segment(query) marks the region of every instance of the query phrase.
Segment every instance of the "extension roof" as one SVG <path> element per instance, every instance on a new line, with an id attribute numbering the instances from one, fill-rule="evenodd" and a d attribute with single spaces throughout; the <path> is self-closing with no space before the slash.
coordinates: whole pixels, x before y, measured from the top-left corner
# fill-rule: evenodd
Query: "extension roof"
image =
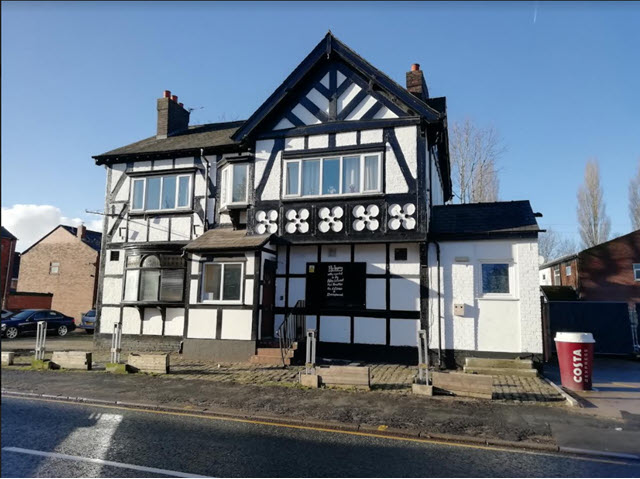
<path id="1" fill-rule="evenodd" d="M 209 230 L 193 241 L 192 241 L 183 248 L 188 251 L 218 251 L 237 250 L 258 249 L 268 242 L 272 235 L 246 235 L 246 230 L 234 230 L 229 227 L 217 227 Z"/>
<path id="2" fill-rule="evenodd" d="M 506 238 L 511 237 L 536 237 L 538 232 L 542 231 L 538 225 L 534 213 L 528 200 L 519 201 L 444 205 L 433 206 L 429 230 L 429 238 L 436 240 L 460 240 Z"/>
<path id="3" fill-rule="evenodd" d="M 576 301 L 579 299 L 577 294 L 574 288 L 570 286 L 541 286 L 542 292 L 548 301 Z"/>

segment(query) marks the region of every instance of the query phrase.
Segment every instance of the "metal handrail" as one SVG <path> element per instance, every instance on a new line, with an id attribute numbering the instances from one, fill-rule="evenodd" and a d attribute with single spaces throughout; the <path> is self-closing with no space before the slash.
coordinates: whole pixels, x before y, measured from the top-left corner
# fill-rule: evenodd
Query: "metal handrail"
<path id="1" fill-rule="evenodd" d="M 306 322 L 306 316 L 304 313 L 296 312 L 290 312 L 278 329 L 278 337 L 283 367 L 286 367 L 285 359 L 295 343 L 304 339 L 305 338 Z M 298 311 L 305 308 L 305 300 L 298 300 L 294 307 Z"/>

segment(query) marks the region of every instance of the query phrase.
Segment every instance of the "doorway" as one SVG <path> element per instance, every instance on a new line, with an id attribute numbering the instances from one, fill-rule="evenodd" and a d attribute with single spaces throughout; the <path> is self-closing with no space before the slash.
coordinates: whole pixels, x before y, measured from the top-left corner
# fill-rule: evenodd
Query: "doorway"
<path id="1" fill-rule="evenodd" d="M 274 311 L 275 289 L 275 278 L 277 263 L 271 260 L 265 260 L 264 267 L 263 282 L 262 303 L 261 339 L 272 339 L 274 336 Z"/>

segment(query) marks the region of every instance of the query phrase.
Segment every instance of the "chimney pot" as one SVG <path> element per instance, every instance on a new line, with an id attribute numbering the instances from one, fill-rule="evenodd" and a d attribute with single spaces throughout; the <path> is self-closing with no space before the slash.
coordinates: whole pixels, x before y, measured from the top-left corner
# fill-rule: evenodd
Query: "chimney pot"
<path id="1" fill-rule="evenodd" d="M 420 64 L 416 63 L 413 63 L 411 67 L 411 71 L 419 71 L 420 69 Z"/>
<path id="2" fill-rule="evenodd" d="M 420 69 L 420 65 L 416 63 L 411 65 L 411 70 L 406 73 L 406 89 L 415 96 L 419 98 L 424 101 L 429 98 L 428 89 L 425 81 L 423 72 Z"/>
<path id="3" fill-rule="evenodd" d="M 171 94 L 170 90 L 164 90 L 163 97 L 166 98 L 170 98 Z"/>
<path id="4" fill-rule="evenodd" d="M 177 103 L 178 99 L 178 96 L 176 95 L 171 95 L 171 100 Z"/>
<path id="5" fill-rule="evenodd" d="M 182 107 L 184 106 L 183 103 L 179 103 L 179 106 Z"/>
<path id="6" fill-rule="evenodd" d="M 77 227 L 77 237 L 80 239 L 84 239 L 86 235 L 86 228 L 83 223 Z"/>

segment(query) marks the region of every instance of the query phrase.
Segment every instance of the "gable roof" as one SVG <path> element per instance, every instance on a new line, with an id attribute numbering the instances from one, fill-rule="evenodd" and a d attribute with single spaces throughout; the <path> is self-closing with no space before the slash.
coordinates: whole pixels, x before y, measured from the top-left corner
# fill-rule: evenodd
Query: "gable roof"
<path id="1" fill-rule="evenodd" d="M 415 111 L 427 121 L 437 121 L 443 118 L 442 113 L 418 98 L 368 62 L 336 38 L 332 33 L 328 32 L 325 36 L 311 52 L 270 96 L 232 136 L 235 141 L 242 141 L 248 138 L 267 117 L 287 96 L 290 91 L 301 83 L 308 73 L 322 61 L 326 61 L 333 53 L 355 70 Z"/>
<path id="2" fill-rule="evenodd" d="M 509 237 L 535 237 L 540 230 L 534 213 L 528 200 L 519 201 L 444 205 L 433 206 L 429 229 L 429 238 L 444 240 L 487 239 Z"/>
<path id="3" fill-rule="evenodd" d="M 86 229 L 85 237 L 81 241 L 86 244 L 96 251 L 100 252 L 101 246 L 102 233 L 97 232 Z M 77 228 L 65 225 L 58 225 L 33 244 L 28 248 L 21 253 L 21 256 L 25 254 L 49 236 L 59 228 L 63 228 L 64 229 L 74 236 L 77 236 Z"/>
<path id="4" fill-rule="evenodd" d="M 1 229 L 1 237 L 4 238 L 12 239 L 16 240 L 18 239 L 5 228 L 4 227 L 0 227 Z"/>
<path id="5" fill-rule="evenodd" d="M 226 148 L 233 150 L 237 143 L 230 138 L 245 121 L 215 123 L 189 126 L 186 131 L 166 138 L 158 139 L 155 135 L 140 141 L 94 156 L 97 166 L 110 161 L 132 159 L 138 156 L 163 155 L 167 153 L 189 155 L 200 155 L 200 148 L 204 149 L 206 154 L 211 149 L 221 150 Z"/>

